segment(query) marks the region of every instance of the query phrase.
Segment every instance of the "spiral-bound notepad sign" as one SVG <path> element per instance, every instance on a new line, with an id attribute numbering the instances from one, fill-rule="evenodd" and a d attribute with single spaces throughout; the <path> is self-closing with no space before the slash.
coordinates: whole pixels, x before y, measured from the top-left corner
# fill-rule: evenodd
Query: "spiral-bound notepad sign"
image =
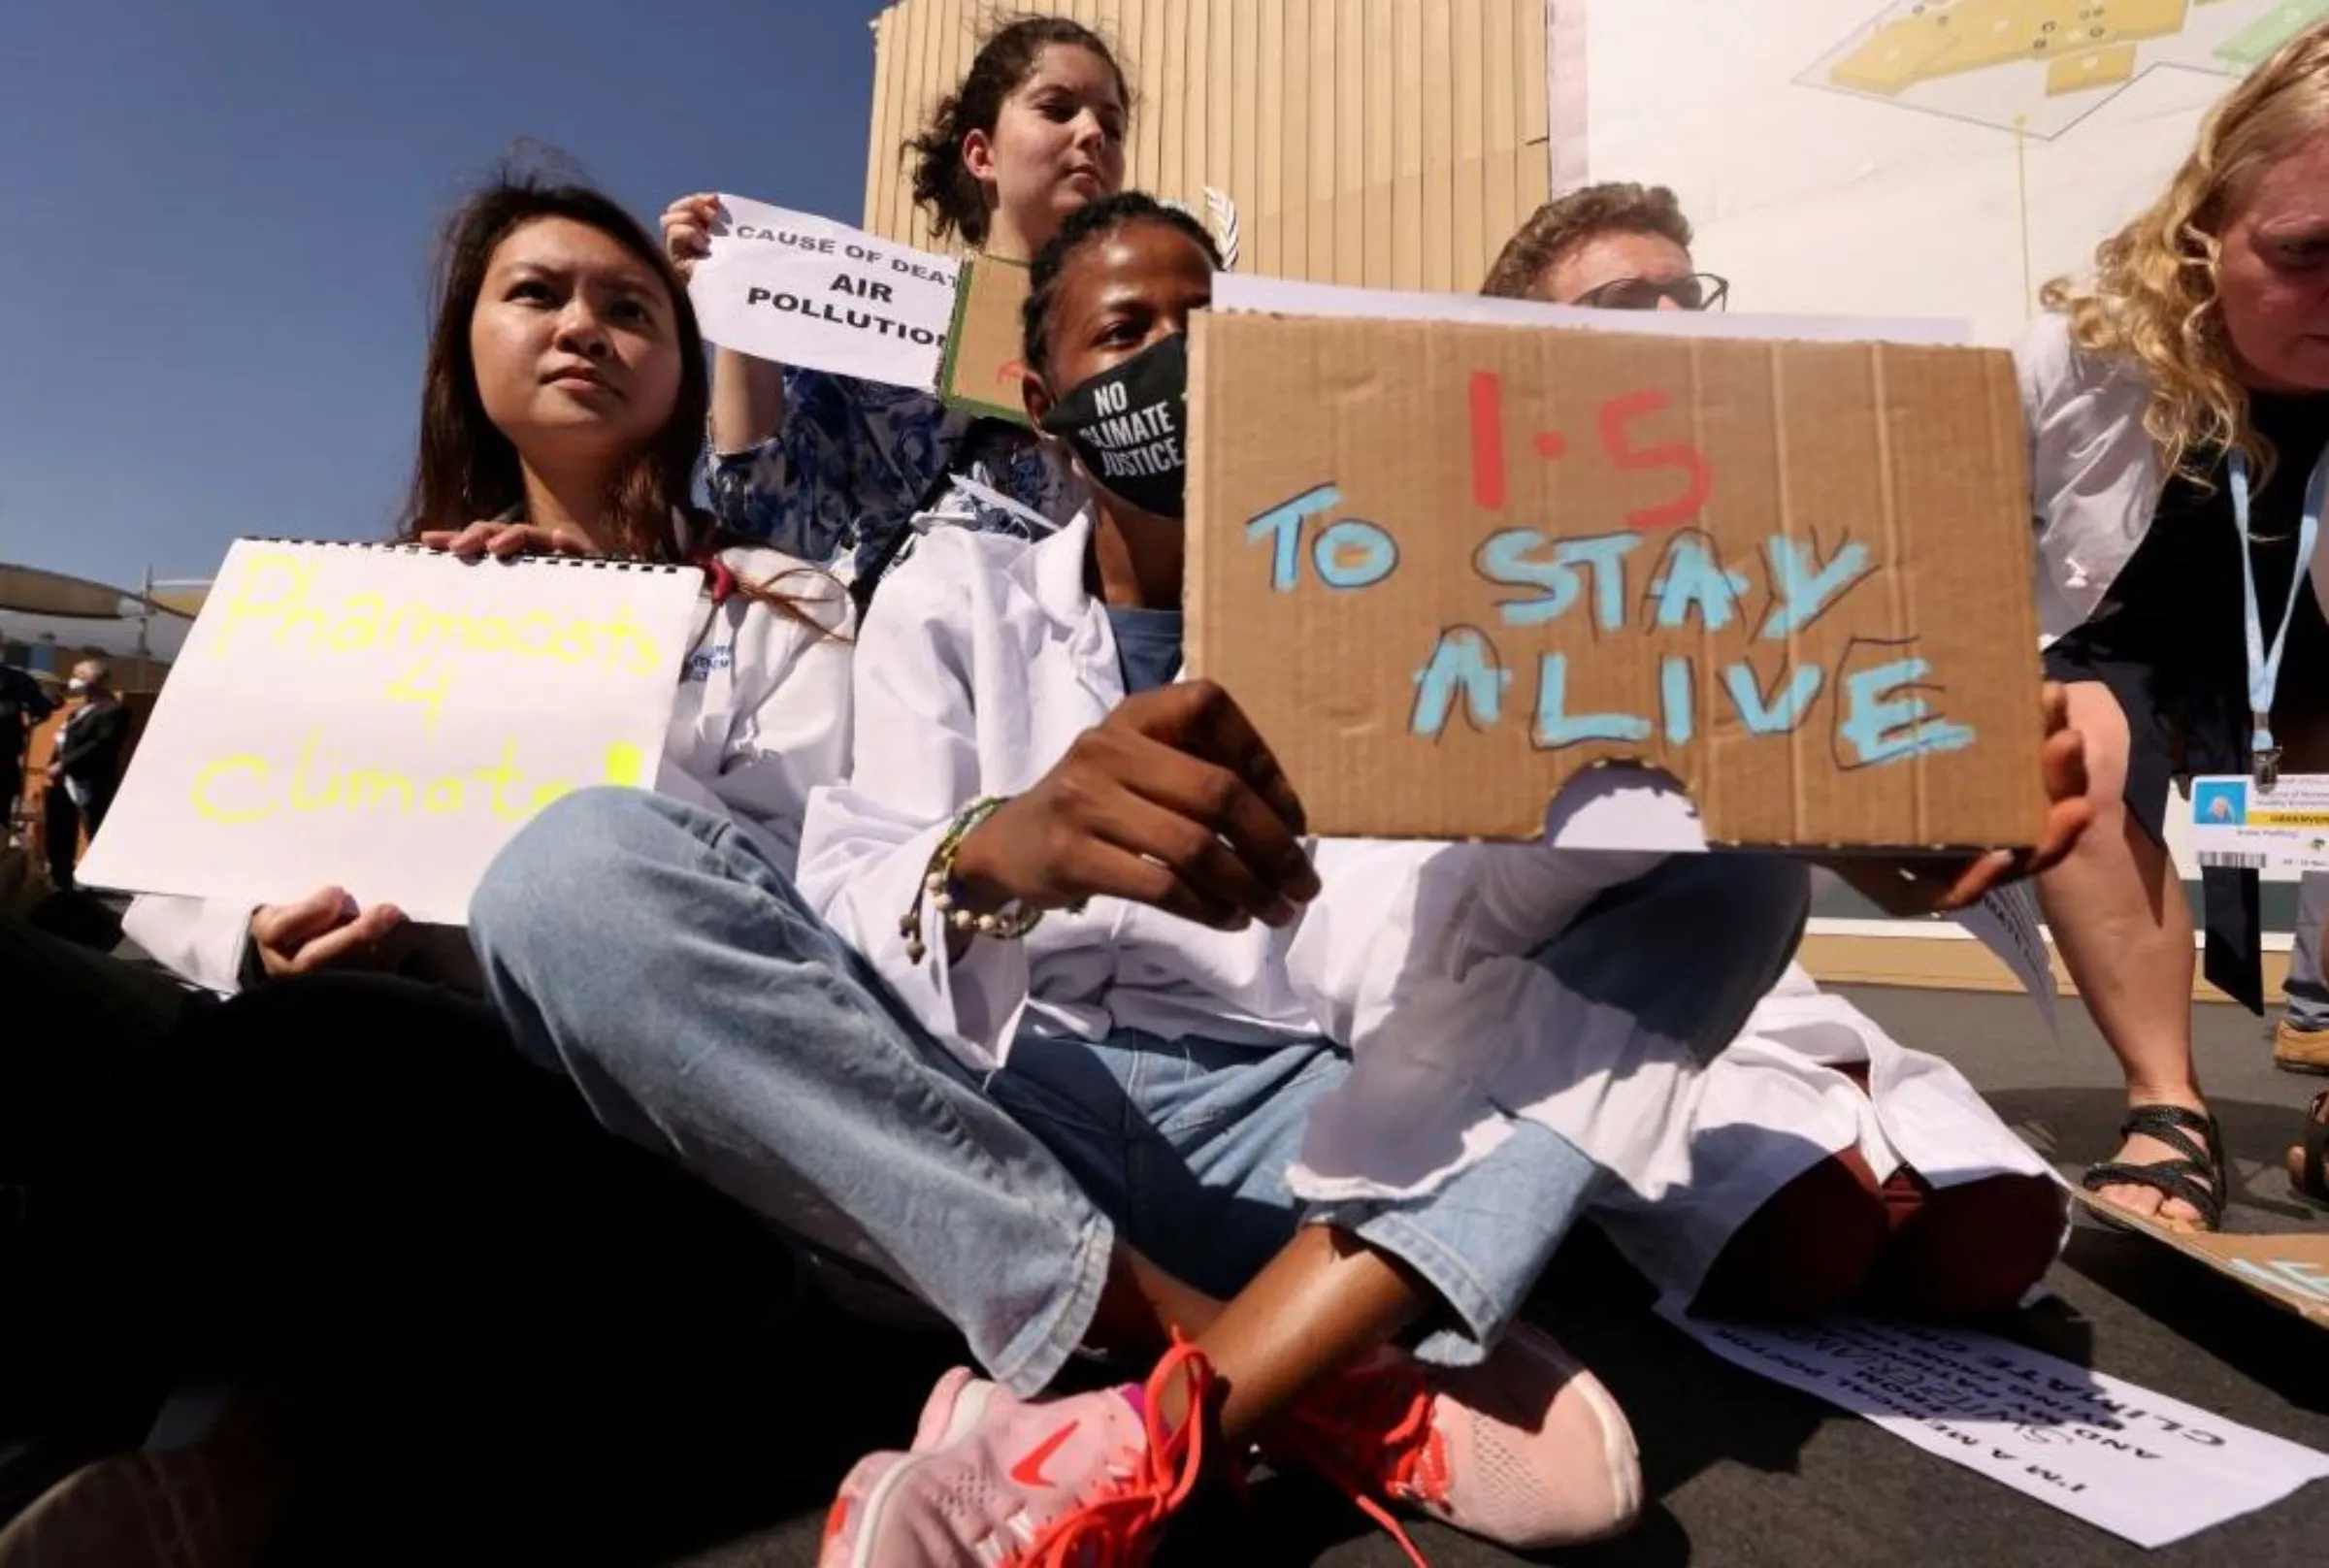
<path id="1" fill-rule="evenodd" d="M 392 901 L 416 920 L 457 925 L 490 858 L 534 813 L 565 792 L 595 783 L 652 787 L 702 580 L 696 570 L 565 558 L 469 563 L 414 548 L 245 540 L 234 544 L 160 697 L 121 791 L 81 871 L 95 886 L 272 902 L 339 883 L 365 904 Z"/>

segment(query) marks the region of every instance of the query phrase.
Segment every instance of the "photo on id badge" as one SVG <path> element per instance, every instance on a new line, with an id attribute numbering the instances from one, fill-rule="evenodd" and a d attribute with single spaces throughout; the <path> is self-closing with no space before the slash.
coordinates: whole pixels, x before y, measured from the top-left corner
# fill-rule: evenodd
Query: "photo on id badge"
<path id="1" fill-rule="evenodd" d="M 2246 826 L 2247 819 L 2247 781 L 2244 779 L 2216 779 L 2195 782 L 2192 802 L 2195 823 L 2210 826 Z"/>

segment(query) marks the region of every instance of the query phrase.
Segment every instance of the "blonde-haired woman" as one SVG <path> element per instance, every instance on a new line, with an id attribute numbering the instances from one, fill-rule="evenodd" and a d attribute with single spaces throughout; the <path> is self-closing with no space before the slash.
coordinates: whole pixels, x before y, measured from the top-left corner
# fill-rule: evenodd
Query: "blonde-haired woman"
<path id="1" fill-rule="evenodd" d="M 2086 735 L 2095 820 L 2077 849 L 2040 883 L 2045 909 L 2082 994 L 2127 1073 L 2129 1110 L 2118 1156 L 2087 1171 L 2087 1188 L 2135 1213 L 2212 1229 L 2220 1221 L 2225 1182 L 2220 1131 L 2206 1109 L 2191 1054 L 2192 926 L 2179 878 L 2161 837 L 2172 774 L 2329 769 L 2329 630 L 2320 604 L 2329 572 L 2314 551 L 2329 443 L 2329 24 L 2297 36 L 2224 98 L 2163 195 L 2099 249 L 2091 278 L 2049 285 L 2046 315 L 2017 349 L 2031 439 L 2048 673 L 2069 685 L 2072 723 Z M 2208 873 L 2209 980 L 2253 1007 L 2260 1007 L 2253 874 Z"/>

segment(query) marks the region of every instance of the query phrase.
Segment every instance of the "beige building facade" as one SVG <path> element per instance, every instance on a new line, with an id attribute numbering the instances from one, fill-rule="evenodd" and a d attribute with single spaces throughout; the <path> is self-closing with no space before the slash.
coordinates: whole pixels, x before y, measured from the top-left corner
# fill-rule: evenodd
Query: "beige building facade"
<path id="1" fill-rule="evenodd" d="M 1205 214 L 1240 271 L 1367 286 L 1439 290 L 1475 289 L 1506 236 L 1550 193 L 1553 174 L 1547 93 L 1549 0 L 1028 0 L 1000 13 L 1069 15 L 1110 40 L 1134 86 L 1127 182 Z M 896 240 L 932 246 L 927 223 L 913 205 L 901 147 L 969 67 L 981 31 L 1000 12 L 991 0 L 898 0 L 871 23 L 876 57 L 863 227 Z"/>

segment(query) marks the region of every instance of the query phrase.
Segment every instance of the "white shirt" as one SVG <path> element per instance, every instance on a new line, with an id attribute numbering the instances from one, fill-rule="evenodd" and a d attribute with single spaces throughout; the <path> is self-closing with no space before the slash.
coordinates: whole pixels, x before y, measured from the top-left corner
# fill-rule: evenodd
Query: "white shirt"
<path id="1" fill-rule="evenodd" d="M 829 579 L 817 594 L 803 563 L 772 549 L 737 547 L 718 558 L 738 580 L 800 595 L 814 625 L 784 615 L 738 591 L 715 608 L 708 591 L 699 597 L 655 789 L 729 816 L 789 875 L 796 862 L 805 800 L 812 788 L 844 776 L 850 740 L 850 602 Z M 225 994 L 238 989 L 247 947 L 250 905 L 223 900 L 146 894 L 135 900 L 124 920 L 125 933 L 155 960 L 197 985 Z M 439 972 L 459 981 L 472 974 L 465 932 L 430 927 L 421 938 Z"/>
<path id="2" fill-rule="evenodd" d="M 889 578 L 857 650 L 856 752 L 852 780 L 811 797 L 799 885 L 835 930 L 866 955 L 917 1019 L 974 1070 L 1000 1066 L 1020 1029 L 1093 1040 L 1124 1029 L 1263 1047 L 1322 1036 L 1351 1048 L 1359 1065 L 1348 1086 L 1315 1109 L 1305 1160 L 1368 1192 L 1419 1191 L 1437 1184 L 1510 1134 L 1511 1107 L 1552 1106 L 1634 1129 L 1652 1152 L 1680 1144 L 1665 1116 L 1673 1075 L 1696 1069 L 1689 1050 L 1569 990 L 1525 957 L 1563 928 L 1601 889 L 1641 875 L 1661 854 L 1579 851 L 1543 844 L 1491 844 L 1323 840 L 1312 851 L 1324 889 L 1291 929 L 1217 932 L 1142 905 L 1096 898 L 1081 916 L 1051 912 L 1024 941 L 974 939 L 955 962 L 927 909 L 924 959 L 912 961 L 902 927 L 950 819 L 971 800 L 1028 789 L 1124 697 L 1109 621 L 1083 584 L 1090 514 L 1038 543 L 955 530 L 934 530 Z"/>
<path id="3" fill-rule="evenodd" d="M 1839 1151 L 1856 1147 L 1880 1182 L 1906 1163 L 1938 1189 L 2001 1174 L 2052 1177 L 2051 1167 L 2012 1131 L 1956 1069 L 1937 1057 L 1902 1046 L 1844 998 L 1821 993 L 1799 967 L 1794 966 L 1751 1017 L 1737 1041 L 1687 1085 L 1689 1179 L 1648 1196 L 1624 1182 L 1609 1184 L 1593 1205 L 1593 1217 L 1622 1252 L 1664 1292 L 1687 1299 L 1694 1294 L 1727 1241 L 1751 1216 L 1803 1171 Z M 1865 1063 L 1869 1083 L 1864 1093 L 1837 1065 Z"/>

